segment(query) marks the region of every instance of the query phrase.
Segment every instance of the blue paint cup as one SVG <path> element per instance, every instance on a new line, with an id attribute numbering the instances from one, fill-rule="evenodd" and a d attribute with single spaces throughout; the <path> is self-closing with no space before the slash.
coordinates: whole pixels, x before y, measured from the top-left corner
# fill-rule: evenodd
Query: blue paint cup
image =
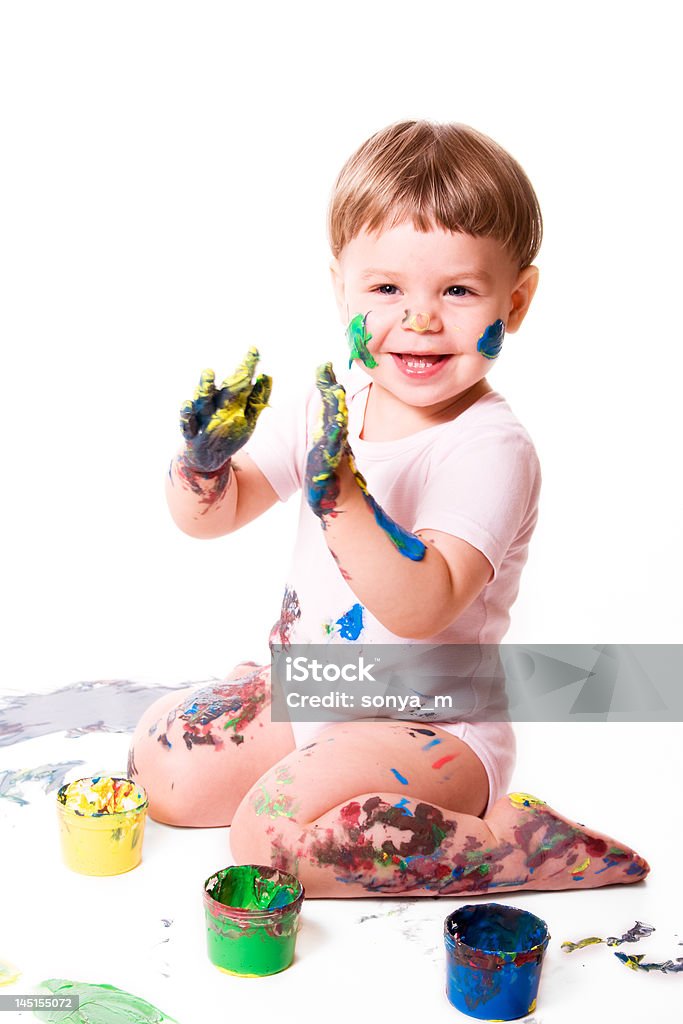
<path id="1" fill-rule="evenodd" d="M 444 938 L 446 949 L 446 993 L 451 1004 L 463 1013 L 478 1019 L 505 1021 L 523 1017 L 535 1009 L 543 958 L 550 938 L 546 923 L 529 912 L 498 903 L 466 904 L 447 917 L 444 923 Z"/>

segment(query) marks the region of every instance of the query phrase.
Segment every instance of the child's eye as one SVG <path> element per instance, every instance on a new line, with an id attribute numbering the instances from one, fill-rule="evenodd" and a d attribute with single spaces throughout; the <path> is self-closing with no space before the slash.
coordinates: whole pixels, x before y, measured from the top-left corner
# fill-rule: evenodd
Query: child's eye
<path id="1" fill-rule="evenodd" d="M 448 293 L 458 292 L 458 295 L 455 297 L 460 297 L 466 294 L 473 294 L 470 289 L 468 289 L 463 286 L 450 286 L 447 290 Z"/>
<path id="2" fill-rule="evenodd" d="M 389 284 L 385 284 L 378 286 L 375 290 L 381 294 L 390 295 L 395 294 L 397 290 L 396 286 Z M 386 291 L 383 289 L 394 289 L 394 291 Z"/>

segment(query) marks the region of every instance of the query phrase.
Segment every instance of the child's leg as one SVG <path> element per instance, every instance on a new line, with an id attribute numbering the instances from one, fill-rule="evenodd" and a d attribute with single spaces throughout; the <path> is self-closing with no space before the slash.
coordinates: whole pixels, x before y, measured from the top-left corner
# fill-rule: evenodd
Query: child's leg
<path id="1" fill-rule="evenodd" d="M 203 684 L 166 695 L 149 707 L 136 727 L 129 754 L 128 774 L 143 785 L 149 796 L 151 817 L 168 824 L 201 827 L 229 825 L 236 807 L 254 781 L 295 746 L 290 724 L 270 721 L 270 668 L 248 663 L 236 667 L 225 680 L 209 685 Z"/>
<path id="2" fill-rule="evenodd" d="M 435 767 L 433 751 L 425 750 L 424 736 L 406 722 L 330 725 L 313 745 L 284 757 L 253 786 L 236 811 L 231 830 L 231 849 L 237 862 L 271 864 L 297 874 L 310 897 L 350 897 L 370 895 L 452 895 L 516 890 L 578 888 L 641 880 L 650 869 L 629 847 L 563 818 L 540 800 L 518 793 L 497 800 L 486 820 L 475 816 L 486 805 L 487 783 L 482 763 L 463 741 L 439 729 L 441 757 L 456 755 L 441 767 Z"/>

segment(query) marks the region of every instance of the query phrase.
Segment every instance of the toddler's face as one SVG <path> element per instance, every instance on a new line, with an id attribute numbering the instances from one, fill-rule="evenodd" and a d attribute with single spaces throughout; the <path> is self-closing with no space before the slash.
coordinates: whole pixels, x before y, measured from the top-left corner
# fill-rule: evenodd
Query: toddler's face
<path id="1" fill-rule="evenodd" d="M 368 350 L 377 367 L 366 369 L 374 381 L 408 406 L 443 407 L 482 380 L 495 360 L 505 333 L 514 332 L 522 321 L 535 290 L 538 273 L 534 266 L 520 272 L 502 246 L 493 239 L 448 232 L 440 228 L 420 233 L 408 221 L 378 234 L 359 233 L 331 265 L 340 313 L 346 326 L 354 318 L 364 316 Z"/>

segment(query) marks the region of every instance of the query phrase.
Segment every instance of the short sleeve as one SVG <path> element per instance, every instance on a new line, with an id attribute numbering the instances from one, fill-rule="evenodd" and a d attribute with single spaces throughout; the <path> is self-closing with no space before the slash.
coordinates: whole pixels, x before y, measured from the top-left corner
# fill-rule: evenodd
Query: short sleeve
<path id="1" fill-rule="evenodd" d="M 505 556 L 518 540 L 528 535 L 535 525 L 540 487 L 540 466 L 535 449 L 528 435 L 512 431 L 508 433 L 491 431 L 471 438 L 456 446 L 440 445 L 431 462 L 427 481 L 417 505 L 413 531 L 432 529 L 464 539 L 483 553 L 493 566 L 495 579 Z"/>
<path id="2" fill-rule="evenodd" d="M 303 394 L 297 397 L 289 397 L 280 404 L 266 407 L 260 415 L 253 435 L 241 451 L 250 457 L 268 480 L 281 501 L 287 501 L 301 486 L 301 474 L 306 455 L 306 418 L 307 396 Z"/>

